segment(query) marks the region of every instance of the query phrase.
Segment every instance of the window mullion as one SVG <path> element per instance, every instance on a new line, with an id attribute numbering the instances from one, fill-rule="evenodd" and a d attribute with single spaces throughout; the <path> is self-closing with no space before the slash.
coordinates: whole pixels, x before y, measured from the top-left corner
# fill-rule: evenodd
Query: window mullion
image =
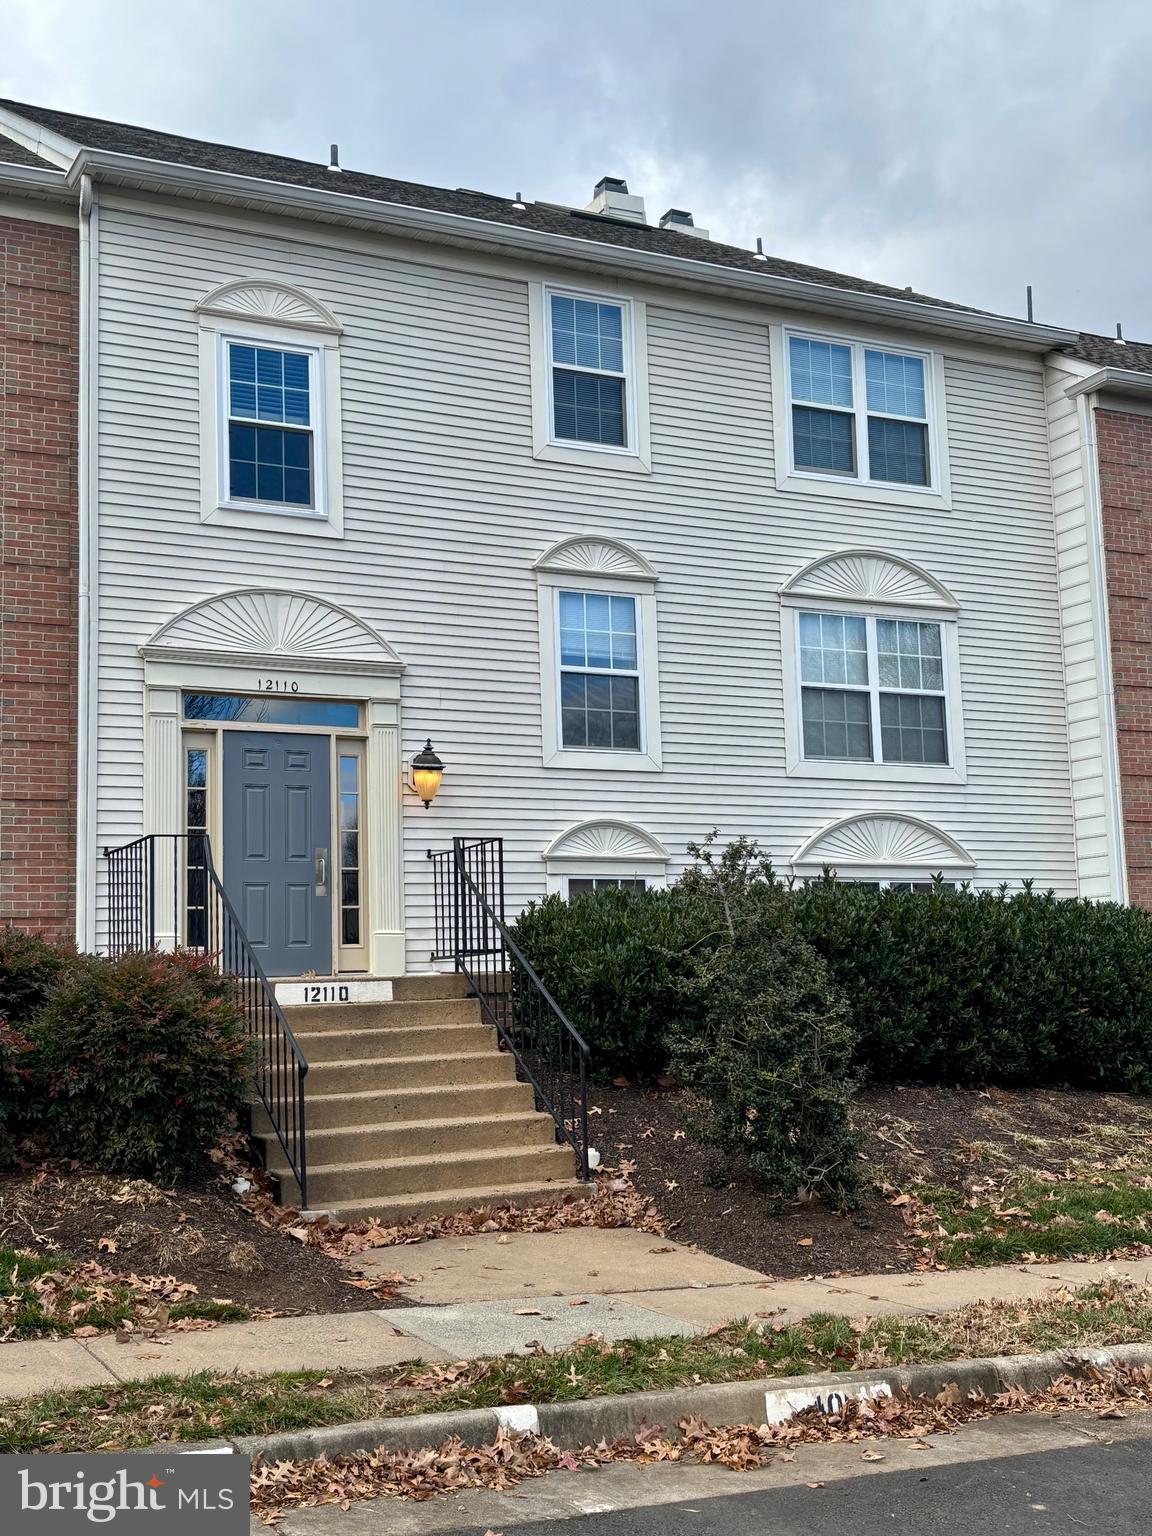
<path id="1" fill-rule="evenodd" d="M 875 616 L 866 616 L 866 637 L 869 681 L 870 712 L 872 735 L 872 761 L 883 762 L 881 729 L 880 698 L 877 632 Z"/>
<path id="2" fill-rule="evenodd" d="M 857 480 L 866 481 L 871 478 L 867 438 L 867 407 L 866 378 L 863 347 L 854 343 L 852 347 L 853 367 L 853 389 L 855 409 L 855 430 L 857 450 Z"/>

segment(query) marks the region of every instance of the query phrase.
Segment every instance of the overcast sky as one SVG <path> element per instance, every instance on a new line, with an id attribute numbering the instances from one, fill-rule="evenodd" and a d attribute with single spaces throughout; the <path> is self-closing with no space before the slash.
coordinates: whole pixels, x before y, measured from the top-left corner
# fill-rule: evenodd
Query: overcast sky
<path id="1" fill-rule="evenodd" d="M 750 246 L 762 234 L 767 251 L 1007 313 L 1023 314 L 1025 284 L 1034 284 L 1037 319 L 1110 333 L 1119 319 L 1130 337 L 1152 339 L 1152 102 L 1152 0 L 579 0 L 375 0 L 0 0 L 0 93 L 11 98 L 319 160 L 336 139 L 345 166 L 410 179 L 583 205 L 601 174 L 624 175 L 655 218 L 669 205 L 687 208 L 719 239 Z"/>

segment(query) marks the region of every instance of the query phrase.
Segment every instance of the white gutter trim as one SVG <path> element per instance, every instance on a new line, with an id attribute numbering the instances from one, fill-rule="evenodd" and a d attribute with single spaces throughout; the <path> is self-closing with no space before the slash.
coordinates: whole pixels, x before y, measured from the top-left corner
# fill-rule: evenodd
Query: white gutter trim
<path id="1" fill-rule="evenodd" d="M 18 191 L 38 192 L 45 190 L 53 190 L 65 195 L 69 191 L 69 184 L 63 169 L 50 169 L 3 161 L 3 141 L 0 139 L 0 186 Z"/>
<path id="2" fill-rule="evenodd" d="M 1099 660 L 1099 696 L 1103 742 L 1103 780 L 1112 898 L 1124 904 L 1129 901 L 1114 681 L 1102 505 L 1094 424 L 1094 399 L 1078 390 L 1077 407 L 1082 445 L 1087 541 L 1092 598 L 1094 642 Z"/>
<path id="3" fill-rule="evenodd" d="M 1152 393 L 1152 372 L 1105 367 L 1069 386 L 1065 392 L 1070 398 L 1107 391 L 1140 395 Z"/>
<path id="4" fill-rule="evenodd" d="M 79 152 L 69 174 L 70 182 L 87 173 L 104 180 L 119 180 L 157 192 L 171 191 L 231 197 L 250 207 L 268 207 L 365 224 L 403 236 L 501 247 L 551 260 L 559 259 L 724 292 L 735 296 L 847 312 L 891 323 L 1023 346 L 1040 351 L 1077 342 L 1080 332 L 841 288 L 762 272 L 727 267 L 700 259 L 645 252 L 585 239 L 350 194 L 86 148 Z"/>
<path id="5" fill-rule="evenodd" d="M 79 378 L 78 401 L 78 625 L 76 887 L 75 935 L 78 949 L 94 950 L 97 877 L 97 721 L 99 585 L 99 511 L 95 425 L 98 419 L 97 337 L 98 333 L 99 212 L 90 175 L 81 176 L 79 194 Z"/>
<path id="6" fill-rule="evenodd" d="M 0 126 L 6 136 L 32 152 L 66 170 L 73 162 L 81 146 L 76 142 L 36 122 L 6 108 L 0 107 Z"/>

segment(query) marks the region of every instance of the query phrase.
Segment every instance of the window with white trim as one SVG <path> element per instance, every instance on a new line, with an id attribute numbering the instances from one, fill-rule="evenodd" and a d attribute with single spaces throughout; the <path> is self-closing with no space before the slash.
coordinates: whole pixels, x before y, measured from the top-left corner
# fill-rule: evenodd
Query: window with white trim
<path id="1" fill-rule="evenodd" d="M 932 372 L 930 354 L 796 332 L 785 333 L 791 466 L 794 473 L 916 489 L 935 489 L 937 478 L 932 426 Z"/>
<path id="2" fill-rule="evenodd" d="M 340 324 L 332 313 L 302 290 L 266 278 L 228 282 L 207 295 L 196 308 L 199 341 L 201 520 L 235 528 L 322 538 L 343 537 L 343 483 L 340 370 Z"/>
<path id="3" fill-rule="evenodd" d="M 317 352 L 313 349 L 284 349 L 225 337 L 225 371 L 227 383 L 227 499 L 313 512 L 315 493 L 313 401 L 317 393 Z"/>
<path id="4" fill-rule="evenodd" d="M 543 766 L 551 768 L 632 772 L 661 770 L 656 571 L 639 553 L 623 542 L 594 533 L 563 538 L 534 563 L 538 586 Z"/>
<path id="5" fill-rule="evenodd" d="M 851 884 L 861 889 L 878 892 L 883 889 L 906 892 L 929 893 L 936 891 L 955 892 L 958 888 L 956 881 L 937 878 L 912 880 L 902 879 L 876 879 L 860 878 L 850 875 L 842 875 L 833 869 L 832 873 L 838 884 Z M 824 875 L 802 876 L 804 885 L 819 884 L 825 879 Z"/>
<path id="6" fill-rule="evenodd" d="M 948 697 L 941 623 L 866 614 L 801 610 L 796 614 L 802 757 L 811 760 L 938 765 L 950 764 Z"/>
<path id="7" fill-rule="evenodd" d="M 567 893 L 570 898 L 577 896 L 590 895 L 609 889 L 616 889 L 634 893 L 646 890 L 646 881 L 641 878 L 632 878 L 612 876 L 599 877 L 593 876 L 586 877 L 570 876 L 567 880 Z"/>
<path id="8" fill-rule="evenodd" d="M 637 622 L 637 601 L 634 596 L 558 589 L 557 606 L 561 748 L 606 751 L 642 751 L 642 695 Z"/>
<path id="9" fill-rule="evenodd" d="M 627 302 L 613 302 L 597 297 L 548 290 L 546 295 L 550 378 L 552 435 L 555 441 L 622 449 L 630 447 L 629 416 L 631 408 L 631 391 L 626 360 L 630 351 L 630 310 Z"/>

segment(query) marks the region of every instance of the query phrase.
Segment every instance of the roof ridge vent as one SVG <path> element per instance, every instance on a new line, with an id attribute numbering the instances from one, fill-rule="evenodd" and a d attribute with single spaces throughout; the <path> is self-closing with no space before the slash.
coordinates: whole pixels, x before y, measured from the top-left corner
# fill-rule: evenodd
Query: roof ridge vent
<path id="1" fill-rule="evenodd" d="M 585 211 L 634 223 L 645 224 L 646 220 L 643 198 L 629 194 L 628 182 L 622 178 L 604 176 L 597 182 L 592 201 L 587 205 Z"/>

